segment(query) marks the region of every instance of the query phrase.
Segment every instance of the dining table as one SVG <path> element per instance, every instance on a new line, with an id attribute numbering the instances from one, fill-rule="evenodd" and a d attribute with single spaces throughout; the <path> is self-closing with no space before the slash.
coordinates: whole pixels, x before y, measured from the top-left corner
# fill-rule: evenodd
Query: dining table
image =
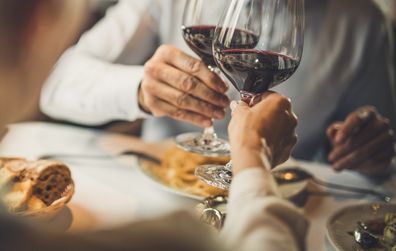
<path id="1" fill-rule="evenodd" d="M 7 133 L 0 143 L 0 156 L 24 157 L 30 160 L 36 160 L 48 155 L 59 156 L 59 160 L 65 162 L 71 170 L 75 185 L 75 193 L 68 206 L 52 219 L 53 223 L 69 231 L 93 230 L 110 228 L 136 221 L 151 220 L 166 214 L 180 210 L 194 211 L 199 201 L 163 189 L 144 175 L 139 168 L 138 157 L 132 155 L 120 156 L 120 152 L 138 148 L 144 141 L 138 138 L 94 129 L 62 124 L 42 122 L 27 122 L 10 125 Z M 298 206 L 310 223 L 308 235 L 306 241 L 308 251 L 316 251 L 335 250 L 326 236 L 326 228 L 329 218 L 338 210 L 344 207 L 361 203 L 375 203 L 379 199 L 371 195 L 335 191 L 328 188 L 310 185 L 307 190 L 303 203 Z M 335 172 L 328 164 L 297 160 L 298 165 L 323 181 L 357 187 L 373 189 L 391 195 L 393 203 L 396 189 L 396 176 L 394 170 L 386 180 L 377 180 L 352 171 Z M 154 142 L 149 142 L 144 151 L 162 151 L 166 144 L 158 144 Z M 107 156 L 99 159 L 94 156 Z M 92 158 L 86 158 L 80 156 L 93 156 Z M 69 157 L 62 158 L 62 154 Z"/>

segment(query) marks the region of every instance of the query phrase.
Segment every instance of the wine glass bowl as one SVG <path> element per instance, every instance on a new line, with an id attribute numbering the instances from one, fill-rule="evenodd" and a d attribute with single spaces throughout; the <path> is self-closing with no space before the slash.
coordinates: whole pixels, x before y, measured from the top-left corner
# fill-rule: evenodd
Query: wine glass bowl
<path id="1" fill-rule="evenodd" d="M 187 0 L 183 13 L 182 34 L 185 41 L 192 51 L 196 53 L 212 72 L 218 72 L 213 56 L 213 40 L 216 27 L 219 17 L 218 12 L 224 10 L 228 3 L 228 0 L 218 0 L 214 1 L 210 0 Z M 187 133 L 179 135 L 175 138 L 176 145 L 186 151 L 192 152 L 208 156 L 220 156 L 229 155 L 230 151 L 230 147 L 227 141 L 218 137 L 213 127 L 206 128 L 203 133 Z"/>
<path id="2" fill-rule="evenodd" d="M 215 33 L 215 37 L 213 45 L 214 55 L 216 61 L 220 69 L 240 93 L 243 101 L 250 103 L 253 98 L 265 92 L 269 89 L 285 81 L 294 74 L 299 64 L 303 50 L 304 4 L 304 0 L 241 0 L 243 1 L 232 0 L 227 12 L 220 21 Z"/>
<path id="3" fill-rule="evenodd" d="M 197 25 L 193 26 L 189 26 L 187 27 L 183 25 L 182 30 L 183 37 L 191 49 L 191 50 L 195 52 L 209 68 L 213 69 L 216 65 L 215 60 L 214 62 L 212 47 L 214 34 L 216 26 L 214 25 Z"/>
<path id="4" fill-rule="evenodd" d="M 255 98 L 260 96 L 271 88 L 289 79 L 298 68 L 303 51 L 304 33 L 304 0 L 231 0 L 228 8 L 221 18 L 215 30 L 213 42 L 213 53 L 215 61 L 219 68 L 233 85 L 240 92 L 241 100 L 252 106 L 255 102 Z M 207 165 L 198 167 L 195 174 L 208 184 L 227 190 L 232 180 L 232 167 L 231 162 L 225 166 L 219 165 Z"/>
<path id="5" fill-rule="evenodd" d="M 269 51 L 261 51 L 254 49 L 230 49 L 219 51 L 216 55 L 221 68 L 227 76 L 233 76 L 233 82 L 235 86 L 239 91 L 241 95 L 241 99 L 250 105 L 256 96 L 260 95 L 276 85 L 285 81 L 294 73 L 298 66 L 298 61 L 288 56 Z"/>

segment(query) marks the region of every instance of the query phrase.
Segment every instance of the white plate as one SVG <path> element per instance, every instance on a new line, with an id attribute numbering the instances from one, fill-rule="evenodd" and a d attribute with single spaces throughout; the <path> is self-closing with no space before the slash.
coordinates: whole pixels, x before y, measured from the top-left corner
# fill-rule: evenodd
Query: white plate
<path id="1" fill-rule="evenodd" d="M 202 196 L 195 195 L 187 192 L 180 189 L 177 189 L 166 184 L 161 181 L 155 174 L 151 172 L 146 168 L 143 167 L 140 161 L 139 162 L 138 169 L 145 178 L 152 184 L 158 188 L 165 191 L 181 196 L 201 201 L 205 198 Z"/>
<path id="2" fill-rule="evenodd" d="M 205 198 L 202 196 L 198 196 L 182 190 L 171 187 L 164 183 L 157 177 L 155 173 L 151 172 L 141 164 L 146 160 L 139 160 L 138 169 L 143 175 L 145 177 L 155 186 L 161 189 L 174 194 L 186 197 L 197 200 L 202 200 Z M 306 188 L 308 184 L 308 181 L 301 181 L 303 182 L 298 182 L 291 184 L 283 185 L 279 187 L 281 193 L 283 198 L 288 199 L 293 198 L 303 192 Z M 278 170 L 284 167 L 291 166 L 291 165 L 295 166 L 297 162 L 293 161 L 294 162 L 289 162 L 274 169 Z"/>
<path id="3" fill-rule="evenodd" d="M 396 204 L 371 203 L 369 204 L 363 204 L 351 206 L 346 207 L 336 212 L 329 220 L 327 224 L 327 237 L 330 242 L 336 250 L 341 251 L 352 251 L 356 250 L 357 245 L 354 239 L 354 237 L 347 233 L 354 230 L 358 221 L 364 221 L 362 222 L 378 219 L 384 217 L 386 213 L 396 213 Z"/>

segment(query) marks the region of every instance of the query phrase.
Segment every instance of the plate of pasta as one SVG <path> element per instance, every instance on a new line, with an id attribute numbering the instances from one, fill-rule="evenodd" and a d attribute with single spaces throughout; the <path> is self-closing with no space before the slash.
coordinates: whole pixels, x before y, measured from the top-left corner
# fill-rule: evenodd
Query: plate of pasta
<path id="1" fill-rule="evenodd" d="M 200 200 L 206 197 L 216 195 L 227 195 L 227 191 L 222 190 L 208 185 L 196 177 L 194 173 L 196 166 L 203 164 L 215 163 L 218 164 L 224 164 L 229 161 L 229 157 L 207 157 L 181 150 L 175 146 L 171 146 L 163 155 L 161 159 L 161 164 L 156 163 L 148 160 L 139 159 L 139 168 L 143 174 L 156 184 L 160 186 L 161 188 L 180 195 L 194 199 Z"/>
<path id="2" fill-rule="evenodd" d="M 162 155 L 160 164 L 144 159 L 139 159 L 139 169 L 145 177 L 146 177 L 153 183 L 160 188 L 169 192 L 193 199 L 200 200 L 210 196 L 223 195 L 227 196 L 227 191 L 210 186 L 205 183 L 195 176 L 195 170 L 197 166 L 207 164 L 225 164 L 231 159 L 228 157 L 208 157 L 183 151 L 175 146 L 172 146 Z M 280 186 L 280 191 L 284 198 L 291 198 L 299 194 L 304 191 L 307 185 L 307 182 L 300 182 L 290 185 Z M 283 168 L 281 166 L 276 168 Z"/>

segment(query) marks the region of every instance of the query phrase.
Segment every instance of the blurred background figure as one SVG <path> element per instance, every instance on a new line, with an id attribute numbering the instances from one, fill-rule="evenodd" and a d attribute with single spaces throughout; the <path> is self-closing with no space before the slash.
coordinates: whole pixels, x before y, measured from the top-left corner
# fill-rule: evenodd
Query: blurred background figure
<path id="1" fill-rule="evenodd" d="M 43 83 L 50 72 L 52 66 L 63 52 L 65 48 L 71 45 L 75 41 L 77 33 L 81 31 L 81 23 L 86 10 L 86 1 L 73 0 L 69 1 L 58 1 L 54 0 L 42 1 L 38 0 L 14 1 L 0 0 L 0 74 L 1 78 L 0 87 L 0 125 L 18 120 L 30 118 L 37 109 L 39 95 Z"/>
<path id="2" fill-rule="evenodd" d="M 394 153 L 393 141 L 391 129 L 396 129 L 394 74 L 394 46 L 387 19 L 372 0 L 328 0 L 322 1 L 306 0 L 306 26 L 304 51 L 301 63 L 296 73 L 284 85 L 274 88 L 292 99 L 300 122 L 298 128 L 299 141 L 293 154 L 296 158 L 331 162 L 335 170 L 351 169 L 372 174 L 382 174 L 387 170 Z M 199 101 L 201 106 L 210 109 L 199 109 L 199 114 L 177 105 L 155 107 L 157 103 L 146 104 L 145 99 L 155 97 L 165 103 L 174 104 L 176 99 L 170 95 L 158 95 L 164 86 L 183 86 L 181 77 L 176 81 L 169 81 L 169 67 L 180 72 L 178 68 L 171 65 L 170 61 L 193 60 L 188 55 L 194 55 L 183 40 L 181 33 L 181 21 L 185 0 L 125 0 L 118 3 L 107 12 L 106 16 L 82 36 L 78 43 L 67 51 L 60 60 L 42 92 L 41 107 L 46 114 L 56 119 L 85 125 L 98 126 L 117 120 L 130 121 L 145 118 L 142 134 L 145 139 L 156 141 L 185 132 L 202 130 L 190 124 L 203 126 L 212 117 L 219 119 L 214 123 L 219 134 L 225 134 L 229 119 L 229 113 L 222 119 L 227 102 L 221 84 L 217 80 L 204 82 L 195 90 L 176 89 L 185 93 L 185 102 L 191 104 L 203 98 L 201 88 L 212 87 L 211 102 Z M 231 88 L 227 94 L 230 99 L 239 99 L 238 93 Z M 223 10 L 219 9 L 219 17 Z"/>
<path id="3" fill-rule="evenodd" d="M 396 1 L 394 0 L 373 0 L 379 7 L 389 19 L 394 24 L 392 25 L 396 26 Z"/>

